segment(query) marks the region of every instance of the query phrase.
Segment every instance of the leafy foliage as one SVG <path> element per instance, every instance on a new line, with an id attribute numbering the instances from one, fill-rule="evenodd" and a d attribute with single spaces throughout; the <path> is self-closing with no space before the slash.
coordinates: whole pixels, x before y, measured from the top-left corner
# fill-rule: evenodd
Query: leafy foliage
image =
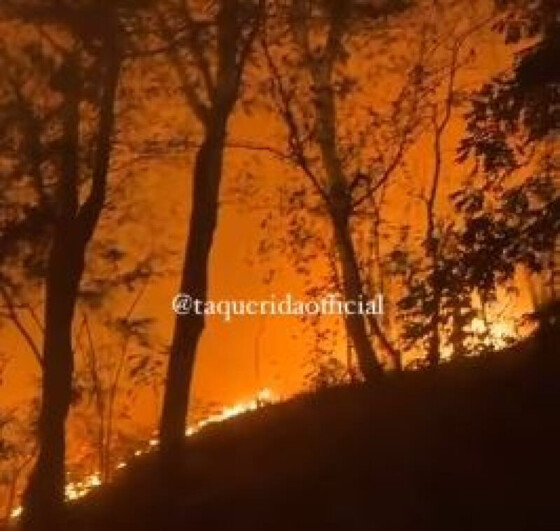
<path id="1" fill-rule="evenodd" d="M 560 131 L 560 66 L 558 60 L 560 53 L 560 6 L 556 0 L 539 0 L 534 3 L 514 0 L 502 0 L 497 3 L 506 12 L 496 25 L 496 29 L 504 34 L 507 43 L 518 44 L 529 39 L 533 41 L 517 52 L 513 71 L 503 74 L 484 86 L 474 97 L 471 111 L 468 116 L 468 134 L 462 143 L 459 160 L 463 161 L 472 154 L 482 162 L 484 171 L 492 173 L 515 170 L 527 160 L 531 153 L 531 145 Z"/>

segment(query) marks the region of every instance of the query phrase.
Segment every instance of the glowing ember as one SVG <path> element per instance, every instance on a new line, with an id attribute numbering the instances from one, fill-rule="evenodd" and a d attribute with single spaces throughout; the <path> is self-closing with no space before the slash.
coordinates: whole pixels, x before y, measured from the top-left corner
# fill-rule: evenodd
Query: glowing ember
<path id="1" fill-rule="evenodd" d="M 208 417 L 198 422 L 193 426 L 189 427 L 186 432 L 186 436 L 189 437 L 197 433 L 207 426 L 213 424 L 219 423 L 224 421 L 274 403 L 279 401 L 270 389 L 263 389 L 250 401 L 238 403 L 232 406 L 226 407 L 219 412 Z M 82 481 L 76 482 L 70 482 L 66 485 L 65 493 L 67 501 L 73 501 L 84 497 L 93 490 L 101 486 L 102 481 L 99 473 L 95 473 L 85 477 Z M 147 442 L 147 448 L 139 449 L 134 452 L 134 457 L 139 457 L 151 451 L 155 448 L 159 446 L 159 439 L 153 438 Z M 23 511 L 23 507 L 18 507 L 11 512 L 12 519 L 16 519 L 20 517 Z M 116 466 L 116 470 L 121 470 L 127 467 L 128 463 L 123 461 Z"/>

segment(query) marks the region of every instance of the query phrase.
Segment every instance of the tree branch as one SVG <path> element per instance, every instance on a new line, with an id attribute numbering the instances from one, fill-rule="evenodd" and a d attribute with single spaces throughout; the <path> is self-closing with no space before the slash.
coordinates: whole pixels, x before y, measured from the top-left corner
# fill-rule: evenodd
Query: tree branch
<path id="1" fill-rule="evenodd" d="M 293 160 L 308 178 L 317 192 L 328 205 L 330 202 L 330 198 L 318 179 L 311 169 L 305 153 L 305 148 L 301 139 L 298 123 L 292 108 L 292 100 L 285 88 L 283 84 L 281 75 L 272 57 L 265 37 L 262 37 L 261 44 L 268 67 L 274 81 L 279 98 L 278 109 L 282 116 L 285 124 L 287 126 L 289 138 L 289 145 Z"/>
<path id="2" fill-rule="evenodd" d="M 8 313 L 8 317 L 16 327 L 27 344 L 37 362 L 42 370 L 43 364 L 43 360 L 41 351 L 34 339 L 21 320 L 16 309 L 16 306 L 9 292 L 0 280 L 0 295 L 1 295 Z"/>

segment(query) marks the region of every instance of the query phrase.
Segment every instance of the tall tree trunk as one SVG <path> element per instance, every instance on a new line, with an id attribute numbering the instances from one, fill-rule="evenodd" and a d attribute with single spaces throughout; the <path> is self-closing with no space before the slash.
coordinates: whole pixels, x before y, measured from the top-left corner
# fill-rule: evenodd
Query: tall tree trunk
<path id="1" fill-rule="evenodd" d="M 41 409 L 38 426 L 40 446 L 39 454 L 25 494 L 25 509 L 22 522 L 25 531 L 57 529 L 60 525 L 64 499 L 65 477 L 64 469 L 65 455 L 65 423 L 70 405 L 72 392 L 73 354 L 71 334 L 73 318 L 79 283 L 84 267 L 83 255 L 74 235 L 69 233 L 60 223 L 56 230 L 49 261 L 46 283 L 45 332 L 43 355 L 44 364 Z"/>
<path id="2" fill-rule="evenodd" d="M 81 71 L 75 57 L 68 58 L 70 80 L 63 109 L 64 143 L 62 167 L 57 193 L 57 211 L 45 282 L 46 289 L 43 358 L 42 400 L 38 427 L 39 453 L 24 496 L 23 531 L 52 531 L 64 528 L 63 517 L 65 494 L 65 425 L 72 398 L 73 357 L 72 328 L 79 287 L 84 271 L 86 250 L 98 223 L 105 201 L 115 119 L 114 110 L 122 61 L 122 55 L 111 39 L 104 50 L 98 125 L 95 145 L 90 192 L 83 204 L 79 207 L 80 140 Z"/>
<path id="3" fill-rule="evenodd" d="M 208 267 L 218 216 L 220 186 L 222 178 L 224 153 L 228 122 L 238 98 L 245 66 L 264 11 L 265 1 L 260 0 L 253 16 L 248 19 L 245 4 L 237 0 L 221 0 L 216 18 L 217 33 L 216 38 L 216 69 L 214 83 L 207 59 L 201 56 L 196 43 L 192 53 L 197 56 L 201 75 L 207 79 L 207 103 L 200 101 L 189 82 L 185 79 L 184 90 L 189 106 L 204 126 L 204 140 L 197 154 L 194 171 L 192 195 L 192 209 L 185 252 L 180 288 L 181 293 L 189 295 L 193 300 L 206 301 L 208 293 Z M 160 439 L 162 454 L 166 462 L 183 443 L 186 431 L 190 389 L 194 368 L 198 343 L 205 325 L 204 315 L 197 315 L 192 312 L 188 315 L 177 315 L 171 345 L 160 426 Z"/>
<path id="4" fill-rule="evenodd" d="M 358 263 L 347 220 L 342 216 L 333 215 L 335 237 L 341 266 L 342 276 L 343 293 L 345 301 L 358 301 L 364 296 Z M 365 316 L 358 314 L 348 314 L 344 316 L 345 327 L 354 347 L 359 367 L 364 378 L 369 381 L 377 379 L 383 374 L 383 370 L 378 360 L 366 328 Z"/>
<path id="5" fill-rule="evenodd" d="M 332 73 L 332 62 L 328 61 L 319 68 L 312 63 L 311 69 L 317 88 L 316 104 L 317 120 L 317 140 L 321 154 L 322 164 L 327 178 L 330 215 L 333 225 L 335 241 L 341 266 L 343 293 L 346 301 L 358 301 L 365 295 L 355 246 L 352 238 L 350 225 L 351 207 L 351 196 L 337 149 L 336 114 L 336 106 L 331 77 Z M 347 332 L 353 344 L 361 373 L 366 380 L 370 381 L 378 378 L 383 372 L 367 330 L 365 315 L 345 315 L 344 321 Z"/>
<path id="6" fill-rule="evenodd" d="M 196 157 L 194 172 L 192 195 L 192 209 L 180 287 L 181 293 L 190 295 L 193 300 L 207 301 L 208 291 L 208 270 L 210 254 L 217 224 L 219 195 L 222 172 L 228 113 L 222 111 L 207 128 L 204 141 Z M 197 346 L 205 325 L 204 315 L 198 315 L 192 312 L 187 315 L 180 315 L 176 317 L 171 347 L 160 427 L 160 439 L 163 454 L 172 453 L 182 444 L 185 436 L 190 386 L 194 369 Z"/>

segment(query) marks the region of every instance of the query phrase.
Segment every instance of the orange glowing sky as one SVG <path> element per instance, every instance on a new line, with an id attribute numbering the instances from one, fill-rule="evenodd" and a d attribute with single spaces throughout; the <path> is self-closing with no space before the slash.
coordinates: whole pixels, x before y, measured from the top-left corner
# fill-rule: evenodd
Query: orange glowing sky
<path id="1" fill-rule="evenodd" d="M 296 317 L 244 317 L 225 324 L 217 317 L 210 317 L 200 345 L 194 389 L 195 397 L 227 404 L 254 394 L 256 390 L 267 386 L 282 396 L 301 388 L 307 358 L 304 330 Z M 136 187 L 134 194 L 144 202 L 123 227 L 103 227 L 118 234 L 130 252 L 141 256 L 151 245 L 178 253 L 167 263 L 176 273 L 179 269 L 189 210 L 191 156 L 178 155 L 137 162 L 130 168 Z M 250 263 L 262 234 L 258 226 L 263 214 L 260 198 L 255 198 L 254 208 L 232 204 L 225 192 L 211 262 L 211 297 L 215 299 L 258 299 L 289 292 L 297 296 L 302 294 L 302 281 L 284 260 L 278 259 L 279 276 L 272 286 L 263 284 L 263 268 Z M 137 130 L 141 138 L 163 138 L 171 130 L 174 137 L 196 136 L 196 130 L 180 102 L 158 94 L 148 114 L 139 118 L 132 113 L 121 127 L 125 130 Z M 31 394 L 36 387 L 38 372 L 34 361 L 13 329 L 6 325 L 0 331 L 1 348 L 12 357 L 5 385 L 0 390 L 0 402 L 5 404 L 17 402 Z M 250 169 L 262 182 L 263 193 L 273 198 L 276 186 L 286 178 L 298 178 L 297 173 L 263 153 L 248 153 L 238 149 L 232 149 L 227 152 L 224 192 L 239 181 L 243 170 Z M 156 318 L 156 333 L 165 343 L 170 338 L 174 318 L 170 303 L 177 290 L 178 275 L 170 274 L 152 281 L 137 310 L 137 315 L 148 315 Z M 471 43 L 477 48 L 478 58 L 458 82 L 471 90 L 482 80 L 507 67 L 510 60 L 498 38 L 487 32 Z M 281 124 L 267 111 L 261 110 L 248 116 L 239 109 L 232 120 L 230 135 L 232 139 L 282 146 Z M 422 215 L 412 197 L 402 198 L 411 185 L 401 174 L 389 191 L 388 211 L 395 220 L 408 221 L 422 230 Z M 457 185 L 465 170 L 454 165 L 455 149 L 463 131 L 463 121 L 458 112 L 453 119 L 445 144 L 445 178 L 441 193 L 442 199 Z M 419 188 L 429 179 L 431 169 L 430 138 L 424 135 L 407 156 L 407 169 L 414 172 L 413 185 Z M 359 101 L 354 102 L 356 109 L 376 100 L 380 94 L 389 95 L 394 91 L 390 80 L 384 79 L 374 83 L 364 83 L 360 88 Z M 137 411 L 140 420 L 155 422 L 159 406 L 150 395 L 142 399 Z M 367 61 L 357 59 L 354 68 L 367 71 Z M 256 348 L 260 359 L 260 374 L 256 375 L 255 364 Z M 115 311 L 128 303 L 124 300 L 113 302 Z M 442 212 L 447 208 L 442 200 Z"/>

